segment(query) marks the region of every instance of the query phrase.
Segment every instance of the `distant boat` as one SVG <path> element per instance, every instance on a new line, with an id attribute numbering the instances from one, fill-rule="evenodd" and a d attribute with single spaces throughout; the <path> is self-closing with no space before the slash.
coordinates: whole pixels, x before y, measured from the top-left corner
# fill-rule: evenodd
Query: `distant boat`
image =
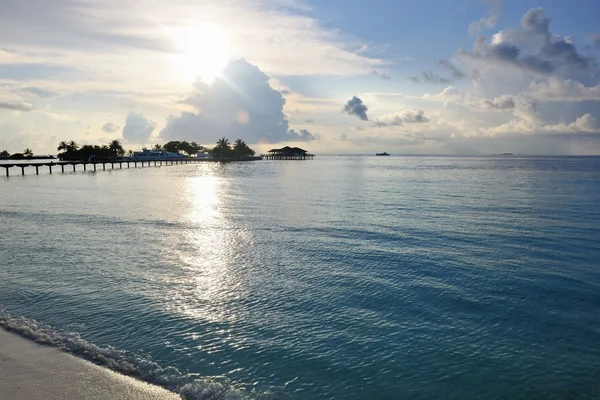
<path id="1" fill-rule="evenodd" d="M 384 153 L 376 153 L 376 156 L 389 156 L 390 154 L 386 152 L 382 152 Z"/>

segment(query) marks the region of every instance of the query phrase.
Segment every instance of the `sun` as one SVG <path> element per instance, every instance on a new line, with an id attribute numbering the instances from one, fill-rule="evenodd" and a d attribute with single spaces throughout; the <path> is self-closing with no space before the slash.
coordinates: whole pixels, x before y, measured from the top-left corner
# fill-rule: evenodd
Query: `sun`
<path id="1" fill-rule="evenodd" d="M 228 63 L 230 56 L 229 34 L 227 30 L 218 25 L 210 23 L 205 23 L 193 27 L 177 29 L 169 33 L 175 42 L 179 53 L 176 58 L 175 63 L 178 71 L 187 82 L 199 79 L 208 84 L 212 83 L 219 75 Z"/>

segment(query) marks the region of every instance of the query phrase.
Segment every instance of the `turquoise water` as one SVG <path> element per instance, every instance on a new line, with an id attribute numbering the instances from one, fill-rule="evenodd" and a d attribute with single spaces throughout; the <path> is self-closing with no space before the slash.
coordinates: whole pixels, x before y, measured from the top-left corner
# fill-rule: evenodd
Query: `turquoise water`
<path id="1" fill-rule="evenodd" d="M 304 162 L 263 161 L 248 163 L 184 165 L 152 168 L 0 178 L 0 324 L 35 340 L 63 348 L 98 363 L 170 388 L 191 399 L 248 397 L 275 399 L 600 398 L 600 157 L 404 157 L 330 156 Z"/>

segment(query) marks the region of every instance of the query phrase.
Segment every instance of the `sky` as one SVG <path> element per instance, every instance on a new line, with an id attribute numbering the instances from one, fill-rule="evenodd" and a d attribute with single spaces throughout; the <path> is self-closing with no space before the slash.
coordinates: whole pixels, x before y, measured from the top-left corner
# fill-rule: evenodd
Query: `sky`
<path id="1" fill-rule="evenodd" d="M 211 146 L 221 137 L 244 140 L 260 153 L 284 145 L 299 146 L 317 154 L 366 154 L 385 151 L 395 154 L 488 154 L 492 153 L 600 155 L 600 6 L 596 0 L 557 1 L 501 0 L 218 0 L 172 0 L 165 2 L 154 0 L 0 0 L 0 149 L 18 153 L 28 147 L 38 154 L 55 154 L 58 142 L 73 140 L 80 144 L 105 144 L 117 138 L 130 150 L 172 140 L 188 140 Z"/>

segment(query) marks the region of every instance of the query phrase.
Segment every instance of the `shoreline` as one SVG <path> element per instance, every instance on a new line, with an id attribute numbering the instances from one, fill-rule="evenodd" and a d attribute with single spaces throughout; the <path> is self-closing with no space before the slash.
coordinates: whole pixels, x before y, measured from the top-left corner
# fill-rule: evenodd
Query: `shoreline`
<path id="1" fill-rule="evenodd" d="M 0 394 L 14 400 L 58 399 L 65 400 L 93 399 L 134 400 L 181 400 L 180 396 L 165 389 L 107 369 L 57 349 L 39 344 L 0 327 Z"/>

